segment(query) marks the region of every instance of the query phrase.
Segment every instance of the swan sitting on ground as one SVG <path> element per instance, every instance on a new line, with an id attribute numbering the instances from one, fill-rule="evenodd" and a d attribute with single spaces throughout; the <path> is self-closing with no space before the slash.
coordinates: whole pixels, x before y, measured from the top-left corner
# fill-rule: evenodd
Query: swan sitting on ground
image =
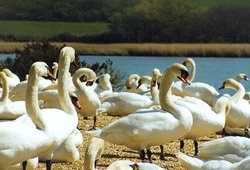
<path id="1" fill-rule="evenodd" d="M 176 154 L 176 156 L 181 163 L 183 167 L 189 170 L 220 170 L 218 169 L 225 170 L 249 170 L 250 168 L 250 157 L 248 157 L 236 163 L 232 163 L 228 161 L 224 160 L 210 160 L 204 161 L 197 158 L 191 157 L 180 152 Z"/>
<path id="2" fill-rule="evenodd" d="M 84 163 L 84 170 L 95 170 L 96 168 L 97 161 L 100 159 L 103 153 L 105 147 L 105 143 L 103 139 L 98 138 L 94 137 L 90 137 L 90 139 L 87 148 L 85 152 Z"/>
<path id="3" fill-rule="evenodd" d="M 74 73 L 73 78 L 73 82 L 75 86 L 77 89 L 75 92 L 76 96 L 77 95 L 79 102 L 82 107 L 79 111 L 79 109 L 76 109 L 78 113 L 84 116 L 89 117 L 89 116 L 94 117 L 93 129 L 95 128 L 96 124 L 96 117 L 98 114 L 98 109 L 100 108 L 101 104 L 101 102 L 99 98 L 93 89 L 87 88 L 87 86 L 91 86 L 96 79 L 96 75 L 94 71 L 90 69 L 86 68 L 80 68 Z M 83 76 L 87 77 L 86 78 L 86 84 L 81 82 L 80 79 Z"/>
<path id="4" fill-rule="evenodd" d="M 18 76 L 9 70 L 9 69 L 6 68 L 1 71 L 3 72 L 7 75 L 7 79 L 10 92 L 18 83 L 19 85 L 20 81 L 20 80 Z"/>
<path id="5" fill-rule="evenodd" d="M 103 104 L 102 102 L 99 112 L 102 113 L 107 113 L 108 115 L 117 116 L 125 116 L 130 114 L 140 109 L 149 108 L 156 105 L 159 105 L 159 95 L 157 83 L 152 83 L 158 80 L 158 72 L 154 71 L 153 72 L 153 77 L 151 85 L 151 91 L 152 99 L 147 96 L 142 95 L 133 93 L 125 92 L 115 92 L 109 95 L 106 95 L 102 100 Z M 140 84 L 137 85 L 140 86 Z"/>
<path id="6" fill-rule="evenodd" d="M 180 64 L 174 64 L 167 68 L 163 76 L 161 84 L 159 93 L 160 97 L 160 104 L 163 110 L 147 109 L 142 109 L 134 113 L 122 118 L 115 121 L 111 123 L 102 129 L 97 130 L 93 131 L 87 131 L 92 135 L 98 137 L 115 144 L 122 145 L 132 149 L 140 151 L 140 157 L 143 161 L 145 158 L 145 153 L 144 149 L 147 149 L 147 155 L 150 162 L 151 162 L 151 154 L 150 147 L 153 146 L 161 145 L 180 138 L 186 134 L 191 128 L 193 121 L 192 115 L 187 109 L 180 106 L 174 104 L 172 100 L 171 86 L 173 81 L 176 77 L 187 83 L 189 82 L 187 78 L 188 74 L 186 67 Z"/>
<path id="7" fill-rule="evenodd" d="M 245 137 L 238 137 L 228 136 L 230 137 L 225 137 L 202 143 L 199 147 L 198 157 L 202 159 L 211 160 L 225 160 L 234 163 L 238 162 L 245 158 L 250 156 L 250 139 Z"/>
<path id="8" fill-rule="evenodd" d="M 210 106 L 214 106 L 213 105 L 217 99 L 219 92 L 212 86 L 205 83 L 199 82 L 193 82 L 194 78 L 195 78 L 196 66 L 194 60 L 191 58 L 186 58 L 183 64 L 186 65 L 190 65 L 191 68 L 189 80 L 193 83 L 189 86 L 186 85 L 180 81 L 173 83 L 172 87 L 172 91 L 174 95 L 181 96 L 181 97 L 188 96 L 195 97 L 204 101 L 210 105 Z"/>
<path id="9" fill-rule="evenodd" d="M 15 119 L 18 117 L 27 113 L 24 101 L 13 101 L 9 100 L 9 88 L 6 74 L 2 72 L 0 72 L 0 82 L 3 88 L 3 91 L 0 103 L 0 119 L 2 120 L 6 120 L 6 119 L 10 120 Z"/>
<path id="10" fill-rule="evenodd" d="M 149 91 L 146 85 L 141 85 L 138 89 L 138 81 L 140 80 L 140 76 L 137 74 L 131 74 L 127 80 L 123 89 L 124 92 L 127 92 L 139 94 L 143 94 Z"/>

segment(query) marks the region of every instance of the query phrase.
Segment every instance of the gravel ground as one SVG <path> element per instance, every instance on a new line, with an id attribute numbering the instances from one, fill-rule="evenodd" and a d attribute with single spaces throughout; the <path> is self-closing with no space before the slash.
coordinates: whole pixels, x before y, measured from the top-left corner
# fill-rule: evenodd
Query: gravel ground
<path id="1" fill-rule="evenodd" d="M 97 169 L 102 170 L 106 169 L 110 164 L 117 160 L 125 160 L 125 159 L 137 162 L 140 162 L 139 155 L 137 151 L 129 149 L 123 146 L 113 144 L 106 142 L 105 149 L 103 154 L 101 158 L 97 164 Z M 83 120 L 83 117 L 79 115 L 79 123 L 78 127 L 82 129 L 81 131 L 84 137 L 84 141 L 82 145 L 78 148 L 80 152 L 80 160 L 73 163 L 53 163 L 52 168 L 54 170 L 83 170 L 84 159 L 84 155 L 89 138 L 89 135 L 85 131 L 91 128 L 93 121 L 91 117 L 87 120 Z M 159 155 L 160 150 L 158 146 L 152 148 L 153 155 L 152 156 L 154 163 L 164 168 L 168 168 L 168 170 L 184 170 L 180 163 L 174 154 L 179 151 L 179 141 L 174 141 L 170 143 L 165 145 L 164 144 L 164 148 L 166 159 L 165 161 L 160 160 Z M 103 115 L 97 116 L 97 128 L 101 128 L 107 124 L 119 118 L 120 117 L 115 117 Z M 185 153 L 189 155 L 193 155 L 194 153 L 193 140 L 185 140 Z M 222 137 L 218 135 L 211 135 L 211 136 L 198 139 L 199 144 L 212 139 Z M 44 163 L 39 163 L 38 170 L 42 170 L 46 169 Z"/>

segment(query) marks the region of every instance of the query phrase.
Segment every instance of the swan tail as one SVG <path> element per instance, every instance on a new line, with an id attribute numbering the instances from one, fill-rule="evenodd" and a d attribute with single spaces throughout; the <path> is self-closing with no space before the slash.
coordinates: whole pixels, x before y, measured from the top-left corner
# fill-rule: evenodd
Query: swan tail
<path id="1" fill-rule="evenodd" d="M 192 170 L 193 170 L 196 169 L 194 170 L 202 169 L 203 161 L 200 160 L 196 158 L 191 157 L 181 152 L 175 154 L 178 159 L 181 163 L 181 165 L 187 169 Z"/>
<path id="2" fill-rule="evenodd" d="M 87 131 L 87 133 L 95 137 L 100 137 L 102 130 L 100 129 L 96 130 L 90 131 Z"/>

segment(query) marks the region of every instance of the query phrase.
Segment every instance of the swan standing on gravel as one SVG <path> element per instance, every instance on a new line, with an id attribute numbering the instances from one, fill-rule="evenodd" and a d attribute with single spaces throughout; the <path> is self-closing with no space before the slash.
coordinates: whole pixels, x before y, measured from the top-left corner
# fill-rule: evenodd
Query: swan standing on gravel
<path id="1" fill-rule="evenodd" d="M 3 90 L 1 99 L 0 104 L 0 119 L 3 120 L 7 120 L 5 119 L 11 120 L 15 119 L 18 117 L 23 115 L 27 113 L 25 105 L 25 101 L 13 101 L 9 100 L 9 89 L 7 77 L 5 73 L 1 72 L 0 73 L 0 82 L 3 88 Z"/>
<path id="2" fill-rule="evenodd" d="M 92 85 L 96 78 L 96 75 L 94 71 L 88 68 L 80 68 L 74 73 L 73 78 L 73 82 L 75 86 L 77 89 L 75 92 L 76 96 L 77 95 L 79 102 L 82 107 L 81 110 L 77 109 L 76 109 L 78 113 L 84 116 L 89 117 L 89 116 L 94 117 L 93 129 L 95 129 L 96 123 L 96 117 L 98 114 L 98 109 L 100 108 L 101 104 L 101 102 L 99 98 L 95 92 L 91 89 L 87 87 Z M 86 78 L 86 84 L 81 82 L 80 79 L 83 76 L 87 77 Z"/>
<path id="3" fill-rule="evenodd" d="M 196 66 L 194 60 L 191 58 L 186 58 L 183 64 L 186 65 L 190 65 L 191 68 L 189 80 L 193 83 L 189 86 L 186 85 L 180 81 L 173 83 L 172 90 L 174 95 L 180 96 L 185 97 L 183 96 L 188 96 L 195 97 L 204 101 L 210 105 L 210 106 L 214 106 L 213 105 L 217 99 L 219 92 L 212 86 L 205 83 L 199 82 L 193 82 L 194 78 L 195 78 Z"/>
<path id="4" fill-rule="evenodd" d="M 84 170 L 96 170 L 96 166 L 97 162 L 101 157 L 103 153 L 105 146 L 105 141 L 102 139 L 94 137 L 90 137 L 90 139 L 87 148 L 85 152 L 84 163 Z"/>
<path id="5" fill-rule="evenodd" d="M 115 144 L 123 145 L 129 148 L 140 151 L 140 157 L 143 161 L 145 158 L 145 154 L 144 149 L 147 149 L 147 155 L 150 162 L 151 162 L 151 154 L 150 147 L 153 146 L 161 145 L 180 138 L 186 134 L 191 128 L 193 121 L 192 115 L 187 109 L 177 105 L 173 103 L 172 98 L 171 87 L 173 80 L 177 77 L 183 81 L 187 83 L 189 82 L 187 78 L 188 74 L 186 67 L 180 64 L 174 64 L 167 68 L 163 76 L 161 84 L 159 93 L 160 97 L 160 104 L 163 110 L 143 109 L 127 116 L 117 120 L 111 123 L 102 129 L 97 130 L 93 131 L 87 131 L 92 135 L 98 137 Z"/>

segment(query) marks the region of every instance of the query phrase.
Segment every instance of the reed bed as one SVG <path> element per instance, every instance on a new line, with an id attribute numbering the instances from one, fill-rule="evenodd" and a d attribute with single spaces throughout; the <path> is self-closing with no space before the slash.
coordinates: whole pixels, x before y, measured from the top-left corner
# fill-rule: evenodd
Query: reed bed
<path id="1" fill-rule="evenodd" d="M 149 43 L 143 43 L 139 44 L 131 43 L 104 44 L 91 44 L 68 42 L 52 42 L 53 45 L 60 47 L 64 44 L 71 46 L 76 49 L 77 52 L 82 55 L 109 55 L 126 56 L 124 55 L 133 56 L 182 56 L 203 57 L 250 57 L 250 44 L 180 44 L 171 44 Z M 0 42 L 0 53 L 14 53 L 16 49 L 23 49 L 24 45 L 31 42 Z"/>

